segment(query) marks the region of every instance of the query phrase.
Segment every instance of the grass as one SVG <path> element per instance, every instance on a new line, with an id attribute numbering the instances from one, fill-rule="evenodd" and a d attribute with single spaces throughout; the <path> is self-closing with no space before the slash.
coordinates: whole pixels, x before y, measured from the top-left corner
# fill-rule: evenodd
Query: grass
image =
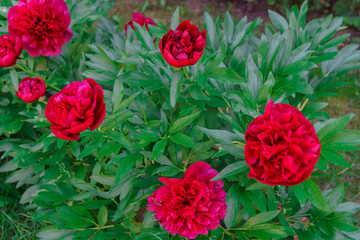
<path id="1" fill-rule="evenodd" d="M 14 185 L 6 184 L 1 184 L 0 187 L 0 240 L 29 240 L 36 239 L 36 234 L 43 224 L 36 222 L 32 221 L 32 217 L 30 215 L 30 211 L 26 209 L 26 205 L 21 205 L 18 203 L 20 200 L 22 189 L 16 189 Z M 5 174 L 0 174 L 0 182 L 5 182 L 6 176 Z"/>

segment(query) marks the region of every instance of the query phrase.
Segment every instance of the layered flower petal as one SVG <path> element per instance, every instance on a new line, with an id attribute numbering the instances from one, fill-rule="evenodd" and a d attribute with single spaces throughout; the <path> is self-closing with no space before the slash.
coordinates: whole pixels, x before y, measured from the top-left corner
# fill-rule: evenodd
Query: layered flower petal
<path id="1" fill-rule="evenodd" d="M 272 100 L 266 106 L 264 114 L 254 119 L 249 126 L 245 134 L 246 145 L 245 146 L 245 160 L 250 168 L 250 172 L 248 176 L 266 184 L 273 185 L 283 185 L 287 186 L 296 185 L 307 179 L 311 174 L 319 158 L 321 147 L 320 142 L 312 125 L 299 110 L 287 104 L 274 104 Z"/>
<path id="2" fill-rule="evenodd" d="M 8 15 L 8 20 L 9 24 L 8 29 L 11 36 L 20 38 L 24 47 L 30 55 L 35 57 L 40 55 L 49 56 L 55 56 L 61 54 L 61 47 L 72 38 L 73 32 L 69 27 L 71 19 L 70 14 L 64 1 L 65 0 L 49 0 L 45 1 L 33 0 L 21 0 L 18 4 L 10 9 Z"/>
<path id="3" fill-rule="evenodd" d="M 166 230 L 173 234 L 178 234 L 189 239 L 194 239 L 200 234 L 207 234 L 209 230 L 217 228 L 220 222 L 225 216 L 227 206 L 225 202 L 226 192 L 222 189 L 223 185 L 223 180 L 214 181 L 210 181 L 219 173 L 208 164 L 200 161 L 193 164 L 187 169 L 182 179 L 160 177 L 159 180 L 166 184 L 155 191 L 148 199 L 149 204 L 147 206 L 149 211 L 153 211 L 157 220 L 161 223 Z"/>
<path id="4" fill-rule="evenodd" d="M 206 30 L 204 30 L 200 33 L 197 27 L 191 24 L 189 20 L 185 20 L 177 27 L 175 31 L 171 30 L 165 35 L 164 35 L 159 44 L 159 47 L 165 59 L 171 66 L 179 68 L 186 66 L 192 65 L 196 64 L 202 55 L 206 44 Z"/>
<path id="5" fill-rule="evenodd" d="M 66 86 L 58 93 L 50 97 L 44 114 L 51 124 L 53 133 L 59 138 L 67 140 L 79 140 L 79 133 L 89 128 L 91 131 L 101 124 L 105 116 L 106 112 L 102 87 L 96 83 L 96 81 L 92 79 L 86 79 L 81 82 L 74 82 Z"/>
<path id="6" fill-rule="evenodd" d="M 41 78 L 35 77 L 37 78 L 32 78 L 28 77 L 23 79 L 22 80 L 21 82 L 20 82 L 18 91 L 16 93 L 19 98 L 25 102 L 30 103 L 34 102 L 46 94 L 46 87 L 44 82 Z"/>
<path id="7" fill-rule="evenodd" d="M 21 54 L 23 45 L 22 44 L 21 40 L 17 37 L 12 37 L 9 35 L 5 34 L 5 35 L 0 36 L 0 68 L 7 67 L 9 67 L 15 64 L 17 59 L 18 59 L 20 54 Z"/>

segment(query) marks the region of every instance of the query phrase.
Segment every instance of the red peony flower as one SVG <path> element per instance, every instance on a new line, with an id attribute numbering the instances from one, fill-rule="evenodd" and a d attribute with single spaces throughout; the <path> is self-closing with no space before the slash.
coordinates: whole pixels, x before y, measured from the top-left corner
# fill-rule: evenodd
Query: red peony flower
<path id="1" fill-rule="evenodd" d="M 272 100 L 266 106 L 264 115 L 258 117 L 253 120 L 249 126 L 245 134 L 246 143 L 245 148 L 245 160 L 250 168 L 250 172 L 248 176 L 266 184 L 273 185 L 281 185 L 290 186 L 299 184 L 308 178 L 311 174 L 317 162 L 320 155 L 321 146 L 318 138 L 312 125 L 299 110 L 287 104 L 274 104 Z"/>
<path id="2" fill-rule="evenodd" d="M 198 29 L 195 25 L 190 24 L 190 20 L 185 20 L 177 27 L 175 31 L 171 30 L 161 39 L 159 46 L 162 53 L 165 59 L 171 66 L 179 68 L 186 66 L 192 65 L 196 64 L 202 55 L 206 44 L 206 31 L 205 29 L 200 33 Z"/>
<path id="3" fill-rule="evenodd" d="M 8 27 L 10 35 L 19 37 L 24 45 L 24 49 L 26 49 L 30 55 L 35 57 L 40 55 L 49 56 L 59 55 L 62 52 L 61 47 L 72 38 L 73 33 L 69 26 L 71 20 L 69 11 L 64 0 L 19 0 L 18 5 L 13 7 L 9 10 L 8 17 L 9 26 Z"/>
<path id="4" fill-rule="evenodd" d="M 0 68 L 7 67 L 9 67 L 15 64 L 17 59 L 18 59 L 22 51 L 22 43 L 19 38 L 16 37 L 14 38 L 9 35 L 5 34 L 5 35 L 0 36 Z"/>
<path id="5" fill-rule="evenodd" d="M 193 240 L 199 234 L 208 234 L 208 230 L 217 228 L 221 219 L 225 217 L 227 206 L 225 202 L 226 192 L 222 189 L 223 185 L 223 180 L 214 181 L 210 181 L 219 173 L 208 164 L 200 161 L 193 164 L 187 169 L 183 178 L 181 179 L 162 177 L 158 179 L 166 185 L 159 188 L 148 199 L 149 204 L 147 209 L 154 212 L 156 218 L 164 227 L 168 231 L 173 234 L 179 233 L 181 237 L 186 237 Z"/>
<path id="6" fill-rule="evenodd" d="M 132 17 L 134 18 L 128 22 L 124 27 L 124 29 L 126 32 L 127 33 L 128 26 L 130 26 L 134 31 L 135 29 L 134 25 L 133 27 L 133 22 L 135 22 L 142 26 L 146 25 L 145 26 L 146 28 L 149 32 L 148 26 L 149 24 L 152 25 L 156 26 L 156 24 L 151 18 L 147 18 L 143 15 L 140 13 L 133 13 Z"/>
<path id="7" fill-rule="evenodd" d="M 25 102 L 30 103 L 34 102 L 35 101 L 44 96 L 46 91 L 46 87 L 44 81 L 40 78 L 37 77 L 35 78 L 26 77 L 20 82 L 18 91 L 16 93 L 19 98 Z"/>
<path id="8" fill-rule="evenodd" d="M 100 125 L 104 118 L 106 113 L 103 91 L 101 86 L 97 84 L 95 80 L 89 78 L 79 82 L 77 81 L 67 85 L 60 92 L 50 97 L 44 114 L 51 124 L 52 132 L 59 138 L 67 140 L 79 140 L 79 133 L 90 127 L 90 132 Z"/>

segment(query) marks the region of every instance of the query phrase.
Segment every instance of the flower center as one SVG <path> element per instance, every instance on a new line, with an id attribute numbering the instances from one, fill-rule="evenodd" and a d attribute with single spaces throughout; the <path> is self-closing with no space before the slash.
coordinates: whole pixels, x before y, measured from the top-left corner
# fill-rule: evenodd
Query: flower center
<path id="1" fill-rule="evenodd" d="M 35 94 L 39 92 L 42 86 L 40 83 L 35 80 L 28 80 L 30 81 L 26 81 L 20 84 L 19 88 L 19 92 L 22 94 L 26 95 Z"/>

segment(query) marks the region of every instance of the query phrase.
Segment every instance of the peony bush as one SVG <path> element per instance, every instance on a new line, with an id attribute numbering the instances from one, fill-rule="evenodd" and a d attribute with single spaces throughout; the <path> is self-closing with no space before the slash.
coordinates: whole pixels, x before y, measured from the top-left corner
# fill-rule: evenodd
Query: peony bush
<path id="1" fill-rule="evenodd" d="M 283 239 L 359 239 L 360 235 L 355 216 L 360 209 L 360 205 L 345 197 L 347 186 L 354 183 L 318 186 L 316 181 L 333 167 L 352 168 L 344 153 L 359 150 L 360 131 L 346 128 L 354 115 L 350 114 L 337 118 L 331 118 L 321 97 L 335 95 L 334 91 L 346 83 L 338 80 L 341 75 L 360 68 L 360 52 L 357 44 L 343 44 L 349 35 L 337 33 L 343 28 L 341 18 L 331 16 L 306 22 L 307 2 L 292 8 L 285 17 L 269 10 L 270 23 L 261 29 L 262 20 L 234 19 L 228 14 L 214 19 L 205 11 L 204 26 L 192 25 L 188 19 L 180 22 L 179 9 L 171 16 L 171 26 L 136 12 L 124 27 L 106 15 L 114 3 L 106 0 L 63 1 L 21 0 L 17 2 L 5 0 L 0 3 L 0 136 L 1 172 L 7 174 L 6 184 L 11 184 L 23 192 L 20 202 L 31 212 L 33 220 L 45 225 L 36 235 L 43 240 L 68 239 Z"/>

